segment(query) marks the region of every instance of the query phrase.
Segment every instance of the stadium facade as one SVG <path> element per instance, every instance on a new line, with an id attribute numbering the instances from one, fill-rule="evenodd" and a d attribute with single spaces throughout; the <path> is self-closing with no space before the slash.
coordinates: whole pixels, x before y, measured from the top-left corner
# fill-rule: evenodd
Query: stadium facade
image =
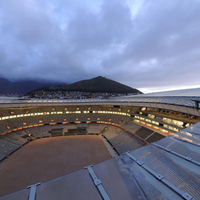
<path id="1" fill-rule="evenodd" d="M 161 96 L 147 95 L 130 96 L 105 100 L 56 100 L 16 99 L 2 98 L 0 101 L 0 108 L 1 112 L 0 117 L 0 143 L 1 147 L 0 156 L 0 160 L 2 161 L 19 148 L 31 141 L 31 138 L 38 138 L 54 136 L 54 132 L 42 132 L 38 133 L 38 130 L 48 126 L 57 127 L 73 124 L 77 125 L 82 124 L 99 124 L 113 126 L 117 127 L 124 131 L 119 135 L 104 134 L 104 130 L 99 132 L 111 145 L 118 155 L 117 157 L 99 164 L 92 166 L 85 166 L 85 168 L 72 174 L 60 177 L 54 180 L 43 183 L 34 184 L 20 191 L 1 197 L 0 199 L 10 200 L 14 199 L 25 200 L 82 199 L 151 199 L 200 199 L 200 122 L 199 97 L 196 95 L 175 95 L 171 96 L 166 94 Z M 70 134 L 62 132 L 60 136 Z M 15 139 L 15 145 L 12 144 Z"/>

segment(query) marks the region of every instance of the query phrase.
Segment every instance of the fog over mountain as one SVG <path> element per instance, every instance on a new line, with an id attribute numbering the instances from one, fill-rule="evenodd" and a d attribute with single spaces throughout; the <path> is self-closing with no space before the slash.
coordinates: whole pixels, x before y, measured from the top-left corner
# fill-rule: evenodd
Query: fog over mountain
<path id="1" fill-rule="evenodd" d="M 25 94 L 29 92 L 42 87 L 46 87 L 53 86 L 61 85 L 64 83 L 48 82 L 42 82 L 32 81 L 24 80 L 20 81 L 12 82 L 6 79 L 0 78 L 0 94 L 12 94 L 10 93 L 17 94 Z"/>
<path id="2" fill-rule="evenodd" d="M 11 81 L 22 80 L 35 80 L 63 82 L 67 80 L 69 84 L 84 79 L 89 79 L 100 75 L 127 85 L 138 88 L 145 92 L 147 91 L 195 87 L 200 86 L 199 78 L 200 68 L 200 50 L 199 46 L 200 36 L 200 11 L 200 0 L 156 0 L 152 1 L 144 0 L 100 0 L 96 1 L 92 0 L 20 0 L 15 1 L 11 0 L 1 0 L 0 5 L 0 77 L 5 78 Z"/>

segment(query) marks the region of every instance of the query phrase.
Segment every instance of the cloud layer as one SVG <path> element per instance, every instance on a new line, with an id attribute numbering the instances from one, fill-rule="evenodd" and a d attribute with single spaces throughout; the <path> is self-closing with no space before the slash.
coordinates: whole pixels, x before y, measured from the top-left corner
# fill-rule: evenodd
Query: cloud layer
<path id="1" fill-rule="evenodd" d="M 200 48 L 199 44 L 200 38 L 200 14 L 199 10 L 200 6 L 200 1 L 196 0 L 191 1 L 187 0 L 156 0 L 152 1 L 142 0 L 125 0 L 127 1 L 115 0 L 110 1 L 104 0 L 100 1 L 84 0 L 80 2 L 79 0 L 20 0 L 16 1 L 10 0 L 0 1 L 0 76 L 12 80 L 26 79 L 49 80 L 62 81 L 70 83 L 83 79 L 88 79 L 100 75 L 113 79 L 137 88 L 145 88 L 146 90 L 157 89 L 155 90 L 185 87 L 200 86 L 199 78 L 200 68 Z"/>

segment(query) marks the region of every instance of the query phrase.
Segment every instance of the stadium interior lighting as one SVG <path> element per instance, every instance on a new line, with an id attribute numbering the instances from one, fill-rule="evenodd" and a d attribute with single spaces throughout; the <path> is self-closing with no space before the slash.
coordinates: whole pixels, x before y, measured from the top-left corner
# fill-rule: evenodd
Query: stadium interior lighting
<path id="1" fill-rule="evenodd" d="M 111 199 L 117 199 L 120 194 L 123 200 L 125 195 L 136 198 L 147 195 L 151 199 L 181 199 L 190 195 L 188 199 L 199 199 L 198 193 L 200 172 L 199 163 L 200 154 L 199 123 L 200 111 L 193 107 L 188 103 L 190 99 L 174 98 L 175 100 L 163 98 L 159 97 L 159 101 L 155 98 L 133 97 L 131 100 L 124 97 L 123 101 L 115 100 L 79 100 L 75 101 L 63 100 L 39 100 L 34 100 L 28 101 L 24 100 L 22 109 L 20 100 L 10 104 L 2 103 L 2 108 L 0 114 L 0 129 L 1 133 L 0 145 L 2 145 L 0 151 L 0 159 L 6 159 L 0 164 L 4 165 L 8 159 L 12 159 L 15 153 L 11 156 L 11 154 L 19 149 L 24 150 L 24 145 L 28 146 L 30 142 L 37 143 L 37 138 L 40 143 L 46 140 L 59 140 L 58 136 L 62 136 L 61 140 L 68 139 L 68 145 L 72 144 L 70 138 L 87 137 L 87 145 L 90 137 L 98 138 L 104 145 L 114 152 L 114 155 L 108 151 L 109 156 L 105 162 L 98 163 L 90 168 L 85 164 L 75 173 L 69 174 L 61 174 L 59 179 L 49 180 L 44 184 L 38 185 L 35 191 L 36 195 L 35 200 L 44 198 L 49 199 L 56 196 L 60 199 L 65 199 L 67 195 L 61 196 L 64 194 L 76 195 L 79 188 L 83 189 L 83 193 L 79 189 L 81 197 L 90 194 L 97 194 L 96 198 L 92 196 L 92 199 L 98 199 L 100 194 L 90 174 L 91 170 L 101 182 L 101 186 L 105 187 L 105 191 Z M 19 195 L 24 195 L 27 200 L 31 189 L 29 188 L 10 195 L 5 198 L 20 199 Z M 67 168 L 69 161 L 65 163 L 66 153 L 73 151 L 61 149 L 63 150 L 55 149 L 52 154 L 59 152 L 58 156 Z M 95 159 L 102 156 L 102 151 L 95 149 L 98 145 L 92 147 L 91 154 L 95 155 Z M 26 171 L 22 172 L 17 172 L 21 177 L 26 174 Z M 79 145 L 72 145 L 78 153 Z M 82 149 L 80 157 L 86 157 L 85 153 Z M 53 172 L 60 171 L 59 164 Z M 41 164 L 42 160 L 40 160 L 38 169 L 42 170 Z M 27 157 L 31 160 L 35 160 L 35 157 Z M 72 184 L 76 186 L 73 192 Z M 28 107 L 29 113 L 24 112 Z M 0 188 L 4 187 L 5 180 Z M 14 116 L 10 111 L 11 109 L 15 114 Z M 56 188 L 54 191 L 48 188 Z M 14 104 L 16 108 L 10 107 Z M 61 152 L 65 154 L 62 158 Z M 24 189 L 29 185 L 26 183 Z M 93 141 L 92 144 L 99 144 Z M 53 163 L 52 160 L 46 163 Z M 84 166 L 86 170 L 81 170 Z M 113 194 L 118 196 L 113 198 Z M 187 106 L 182 104 L 186 102 Z M 179 115 L 182 110 L 183 114 Z M 64 184 L 65 190 L 62 189 Z M 41 171 L 38 172 L 43 175 Z M 89 186 L 88 181 L 92 187 Z"/>

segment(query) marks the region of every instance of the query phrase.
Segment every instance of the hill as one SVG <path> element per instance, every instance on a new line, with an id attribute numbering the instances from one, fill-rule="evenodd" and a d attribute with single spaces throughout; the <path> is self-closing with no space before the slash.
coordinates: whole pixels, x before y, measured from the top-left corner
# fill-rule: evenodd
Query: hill
<path id="1" fill-rule="evenodd" d="M 35 81 L 28 81 L 30 80 L 24 81 L 20 81 L 12 82 L 6 79 L 2 78 L 0 78 L 0 94 L 9 94 L 14 93 L 21 94 L 25 94 L 29 92 L 37 89 L 43 87 L 48 87 L 52 85 L 54 86 L 59 84 L 61 83 L 57 83 L 47 82 L 43 83 Z"/>
<path id="2" fill-rule="evenodd" d="M 33 93 L 47 92 L 66 91 L 72 91 L 87 92 L 96 93 L 94 92 L 111 93 L 132 93 L 139 94 L 143 93 L 138 90 L 125 85 L 115 81 L 99 76 L 97 77 L 92 79 L 79 81 L 68 85 L 55 86 L 51 87 L 47 87 L 41 88 L 37 90 L 30 93 L 29 94 L 29 95 Z"/>

